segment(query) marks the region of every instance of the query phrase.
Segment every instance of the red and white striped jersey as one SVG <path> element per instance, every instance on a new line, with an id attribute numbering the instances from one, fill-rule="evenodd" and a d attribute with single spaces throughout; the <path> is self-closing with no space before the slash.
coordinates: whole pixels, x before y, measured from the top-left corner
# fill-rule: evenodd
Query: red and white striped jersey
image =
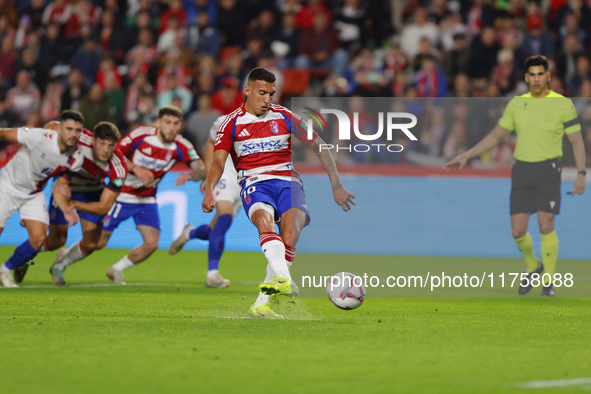
<path id="1" fill-rule="evenodd" d="M 19 197 L 26 197 L 37 193 L 43 190 L 48 180 L 66 170 L 73 162 L 74 150 L 61 154 L 58 142 L 59 135 L 57 131 L 47 129 L 22 127 L 17 129 L 17 137 L 21 147 L 0 172 L 0 188 Z"/>
<path id="2" fill-rule="evenodd" d="M 312 139 L 308 139 L 307 132 L 303 126 L 303 119 L 286 108 L 276 104 L 272 104 L 269 110 L 259 117 L 247 112 L 244 106 L 242 106 L 227 116 L 217 132 L 214 150 L 222 149 L 230 153 L 234 162 L 241 183 L 245 181 L 243 186 L 270 179 L 299 180 L 299 175 L 294 171 L 291 159 L 291 134 L 293 134 L 308 147 L 317 137 L 317 133 L 313 133 Z"/>
<path id="3" fill-rule="evenodd" d="M 126 179 L 117 201 L 128 203 L 155 203 L 157 187 L 164 175 L 179 161 L 188 163 L 199 158 L 190 142 L 178 135 L 172 143 L 164 143 L 159 140 L 157 134 L 159 128 L 151 126 L 143 126 L 135 129 L 118 143 L 118 148 L 135 165 L 143 167 L 151 171 L 154 175 L 154 181 L 145 187 L 140 179 L 130 172 Z"/>
<path id="4" fill-rule="evenodd" d="M 95 159 L 93 153 L 93 133 L 88 130 L 84 129 L 78 143 L 78 150 L 74 156 L 73 164 L 64 176 L 70 181 L 70 189 L 75 192 L 86 192 L 102 190 L 105 185 L 105 178 L 110 177 L 109 187 L 118 192 L 122 186 L 127 176 L 127 167 L 122 153 L 117 148 L 108 162 L 102 162 Z"/>

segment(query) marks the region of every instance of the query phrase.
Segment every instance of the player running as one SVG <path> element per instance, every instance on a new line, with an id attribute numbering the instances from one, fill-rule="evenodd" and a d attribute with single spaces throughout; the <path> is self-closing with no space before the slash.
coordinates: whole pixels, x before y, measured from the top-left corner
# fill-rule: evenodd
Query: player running
<path id="1" fill-rule="evenodd" d="M 67 236 L 68 227 L 79 214 L 83 237 L 64 251 L 58 252 L 57 259 L 50 269 L 54 286 L 65 286 L 64 271 L 70 265 L 84 258 L 96 250 L 103 230 L 103 219 L 114 203 L 121 190 L 124 181 L 127 176 L 127 168 L 123 154 L 115 147 L 121 136 L 119 130 L 114 124 L 107 122 L 99 122 L 94 129 L 94 134 L 85 129 L 79 141 L 79 153 L 68 171 L 56 181 L 50 205 L 50 225 L 48 239 L 44 245 L 49 251 L 64 246 Z M 70 193 L 69 199 L 67 193 L 63 194 L 64 186 Z M 105 187 L 105 180 L 108 176 L 110 180 L 109 184 Z M 72 218 L 75 213 L 76 217 Z"/>
<path id="2" fill-rule="evenodd" d="M 0 172 L 0 235 L 6 225 L 8 219 L 17 209 L 22 222 L 28 231 L 29 239 L 15 249 L 14 253 L 5 263 L 0 266 L 0 281 L 4 287 L 19 287 L 13 281 L 10 275 L 10 271 L 34 258 L 45 241 L 49 223 L 49 217 L 45 195 L 42 191 L 49 179 L 57 175 L 70 166 L 72 159 L 72 155 L 76 152 L 78 141 L 82 132 L 84 119 L 80 112 L 72 110 L 66 110 L 61 113 L 59 131 L 39 128 L 16 128 L 0 129 L 0 140 L 5 140 L 22 144 L 21 148 Z"/>
<path id="3" fill-rule="evenodd" d="M 196 238 L 209 241 L 208 254 L 208 270 L 206 280 L 206 287 L 226 288 L 230 285 L 230 281 L 222 277 L 219 271 L 219 262 L 224 251 L 225 241 L 225 236 L 231 225 L 234 218 L 242 206 L 236 169 L 229 156 L 226 161 L 222 177 L 215 187 L 214 197 L 216 213 L 210 224 L 204 224 L 196 228 L 189 224 L 185 226 L 181 234 L 171 245 L 169 249 L 169 254 L 173 255 L 179 252 L 188 240 Z M 204 164 L 207 172 L 209 172 L 213 155 L 214 142 L 218 128 L 227 116 L 223 115 L 217 118 L 210 130 L 210 137 L 206 143 Z M 201 192 L 205 192 L 206 181 L 201 183 Z"/>
<path id="4" fill-rule="evenodd" d="M 167 106 L 160 109 L 155 127 L 151 126 L 138 127 L 120 141 L 118 147 L 128 160 L 129 174 L 115 203 L 104 220 L 103 231 L 97 250 L 105 247 L 113 232 L 120 223 L 132 217 L 143 239 L 143 244 L 133 249 L 107 271 L 107 276 L 117 284 L 124 284 L 123 271 L 146 260 L 158 247 L 160 232 L 160 223 L 156 198 L 157 187 L 165 174 L 179 161 L 184 162 L 193 170 L 191 174 L 180 173 L 175 184 L 180 186 L 185 184 L 187 180 L 200 181 L 206 177 L 205 168 L 191 144 L 180 135 L 183 116 L 182 110 L 174 106 Z"/>
<path id="5" fill-rule="evenodd" d="M 262 251 L 268 262 L 266 279 L 259 287 L 260 293 L 249 312 L 253 317 L 282 318 L 271 309 L 270 300 L 273 295 L 291 295 L 293 286 L 289 270 L 295 255 L 296 245 L 302 230 L 310 221 L 303 185 L 291 162 L 291 133 L 316 152 L 329 177 L 336 203 L 346 211 L 350 210 L 355 196 L 341 185 L 335 162 L 327 150 L 320 152 L 319 145 L 325 144 L 316 133 L 308 140 L 306 130 L 300 125 L 301 119 L 284 107 L 270 103 L 276 90 L 274 73 L 259 67 L 250 72 L 245 90 L 246 103 L 229 115 L 221 125 L 216 136 L 213 160 L 207 179 L 206 193 L 202 204 L 204 212 L 212 212 L 215 203 L 214 188 L 222 176 L 227 156 L 231 154 L 235 167 L 238 171 L 244 209 L 252 223 L 257 227 Z M 277 222 L 279 227 L 279 235 L 274 231 Z"/>

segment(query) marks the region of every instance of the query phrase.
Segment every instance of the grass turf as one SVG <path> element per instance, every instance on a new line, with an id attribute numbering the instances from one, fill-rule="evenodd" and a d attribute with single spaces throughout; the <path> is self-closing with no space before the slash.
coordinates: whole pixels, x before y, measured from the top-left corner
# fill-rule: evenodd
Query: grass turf
<path id="1" fill-rule="evenodd" d="M 31 267 L 23 285 L 33 287 L 0 290 L 0 316 L 2 360 L 2 392 L 68 393 L 87 392 L 217 392 L 246 393 L 272 390 L 284 393 L 353 391 L 366 392 L 532 392 L 519 386 L 523 382 L 591 377 L 590 299 L 565 298 L 485 299 L 368 298 L 361 308 L 354 311 L 340 311 L 325 298 L 302 298 L 294 305 L 282 301 L 280 310 L 287 318 L 280 321 L 247 319 L 247 311 L 256 297 L 256 282 L 264 273 L 264 261 L 260 253 L 225 253 L 222 272 L 234 282 L 229 289 L 207 289 L 203 283 L 206 266 L 205 252 L 184 252 L 172 257 L 160 250 L 144 264 L 126 272 L 129 287 L 109 286 L 104 274 L 108 267 L 127 252 L 113 249 L 99 252 L 67 269 L 66 280 L 73 286 L 52 289 L 47 271 L 55 254 L 46 252 L 36 259 L 38 266 Z M 559 392 L 579 392 L 590 385 L 575 385 L 561 388 Z M 13 248 L 0 246 L 0 259 L 7 259 Z M 105 284 L 98 287 L 82 287 L 91 284 Z"/>

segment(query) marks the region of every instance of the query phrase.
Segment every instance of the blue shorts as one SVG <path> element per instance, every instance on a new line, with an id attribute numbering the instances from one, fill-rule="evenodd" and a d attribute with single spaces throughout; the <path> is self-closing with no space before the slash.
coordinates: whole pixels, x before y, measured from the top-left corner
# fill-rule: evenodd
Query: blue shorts
<path id="1" fill-rule="evenodd" d="M 130 203 L 116 202 L 104 219 L 104 223 L 103 227 L 104 231 L 112 232 L 117 226 L 128 218 L 133 217 L 136 225 L 137 226 L 143 225 L 153 227 L 160 231 L 160 223 L 157 203 L 143 204 L 134 204 Z"/>
<path id="2" fill-rule="evenodd" d="M 297 182 L 283 180 L 273 179 L 271 180 L 258 182 L 242 188 L 241 195 L 245 211 L 248 217 L 251 206 L 257 203 L 264 203 L 272 206 L 275 212 L 275 222 L 279 222 L 281 215 L 285 212 L 292 208 L 300 208 L 306 215 L 306 227 L 310 222 L 310 214 L 307 205 L 303 186 Z"/>
<path id="3" fill-rule="evenodd" d="M 50 224 L 55 225 L 67 225 L 68 223 L 63 213 L 54 200 L 52 195 L 50 201 L 49 213 L 50 219 Z M 84 202 L 96 202 L 100 201 L 103 190 L 87 192 L 71 192 L 71 199 L 74 200 Z M 81 211 L 77 211 L 80 219 L 102 226 L 104 216 L 87 213 Z"/>

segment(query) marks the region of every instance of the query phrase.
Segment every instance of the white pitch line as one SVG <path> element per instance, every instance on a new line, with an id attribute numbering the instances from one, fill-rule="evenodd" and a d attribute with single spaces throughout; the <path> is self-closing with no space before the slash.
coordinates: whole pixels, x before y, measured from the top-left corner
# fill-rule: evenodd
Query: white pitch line
<path id="1" fill-rule="evenodd" d="M 574 378 L 576 379 L 561 380 L 539 381 L 535 381 L 520 383 L 516 385 L 516 387 L 527 388 L 545 388 L 560 387 L 575 386 L 580 385 L 591 384 L 591 378 Z"/>
<path id="2" fill-rule="evenodd" d="M 202 282 L 196 282 L 192 283 L 128 283 L 124 286 L 130 287 L 131 286 L 151 286 L 168 287 L 189 286 L 193 286 L 202 284 Z M 123 285 L 117 285 L 110 283 L 104 283 L 102 284 L 80 284 L 68 285 L 64 287 L 71 288 L 86 288 L 109 287 L 119 287 Z M 51 288 L 56 288 L 56 286 L 51 285 L 29 285 L 19 286 L 19 288 L 26 289 Z M 259 284 L 259 282 L 239 282 L 234 285 L 252 285 Z M 9 289 L 2 286 L 0 286 L 0 289 Z"/>

